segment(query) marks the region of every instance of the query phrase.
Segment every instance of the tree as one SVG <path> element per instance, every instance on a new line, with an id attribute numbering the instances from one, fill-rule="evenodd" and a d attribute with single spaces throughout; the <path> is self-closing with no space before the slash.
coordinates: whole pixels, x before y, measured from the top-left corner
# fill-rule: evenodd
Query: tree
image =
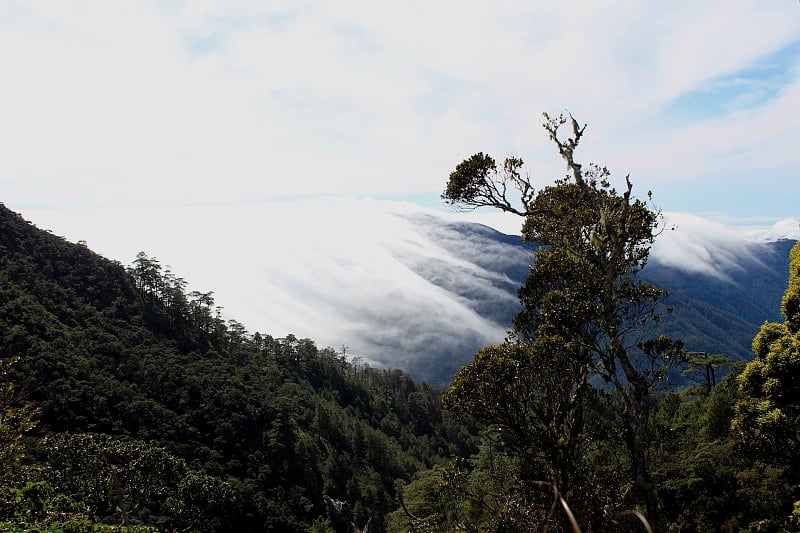
<path id="1" fill-rule="evenodd" d="M 24 446 L 21 439 L 23 434 L 35 427 L 38 410 L 29 405 L 17 406 L 17 401 L 14 384 L 8 378 L 9 367 L 19 359 L 13 358 L 7 362 L 0 359 L 0 485 L 21 480 L 13 478 L 21 471 L 19 463 L 23 456 Z"/>
<path id="2" fill-rule="evenodd" d="M 596 165 L 583 166 L 575 161 L 574 154 L 585 131 L 572 116 L 549 117 L 546 113 L 544 127 L 567 165 L 568 176 L 536 192 L 529 177 L 521 175 L 522 159 L 507 158 L 500 172 L 493 158 L 480 153 L 462 162 L 450 176 L 443 199 L 452 205 L 467 209 L 488 206 L 525 217 L 522 239 L 540 244 L 529 278 L 519 292 L 523 309 L 514 320 L 514 341 L 527 346 L 534 346 L 546 339 L 553 354 L 575 360 L 589 375 L 595 375 L 614 390 L 617 428 L 628 452 L 631 481 L 644 501 L 648 519 L 655 523 L 657 512 L 656 492 L 648 468 L 646 449 L 654 389 L 665 379 L 667 370 L 682 360 L 682 344 L 666 337 L 653 335 L 653 325 L 658 322 L 664 291 L 637 278 L 647 261 L 651 244 L 662 227 L 660 214 L 632 196 L 632 184 L 627 176 L 621 193 L 611 186 L 609 170 Z M 569 122 L 572 136 L 562 140 L 560 129 Z M 582 376 L 579 372 L 572 388 L 579 390 Z M 516 201 L 510 197 L 513 188 L 519 195 Z"/>
<path id="3" fill-rule="evenodd" d="M 717 385 L 717 371 L 730 366 L 731 362 L 729 358 L 721 354 L 709 354 L 706 352 L 688 352 L 686 355 L 688 368 L 681 373 L 686 376 L 699 373 L 703 373 L 703 393 L 710 394 L 711 390 Z"/>
<path id="4" fill-rule="evenodd" d="M 526 459 L 536 477 L 553 480 L 568 498 L 578 476 L 580 458 L 585 457 L 585 451 L 580 444 L 584 428 L 584 405 L 577 405 L 586 399 L 587 374 L 580 364 L 560 351 L 566 343 L 541 340 L 533 347 L 508 342 L 498 346 L 486 346 L 476 354 L 472 363 L 460 369 L 443 400 L 445 406 L 453 412 L 466 414 L 473 420 L 485 424 L 503 446 Z"/>
<path id="5" fill-rule="evenodd" d="M 162 268 L 157 258 L 153 257 L 148 257 L 144 251 L 138 253 L 131 267 L 128 268 L 128 272 L 133 278 L 137 289 L 140 295 L 144 299 L 155 300 L 160 297 L 163 286 L 163 281 L 161 273 Z"/>
<path id="6" fill-rule="evenodd" d="M 800 292 L 800 243 L 791 250 L 789 285 L 782 300 L 782 313 L 785 319 L 784 323 L 765 322 L 753 341 L 754 360 L 746 366 L 739 379 L 741 389 L 746 397 L 738 406 L 733 429 L 747 450 L 766 460 L 777 460 L 787 464 L 800 457 L 800 374 Z"/>
<path id="7" fill-rule="evenodd" d="M 58 491 L 84 503 L 91 515 L 127 526 L 143 517 L 158 522 L 164 527 L 206 531 L 219 529 L 219 521 L 224 520 L 226 509 L 233 503 L 234 493 L 227 483 L 211 476 L 188 468 L 184 461 L 155 446 L 142 442 L 89 433 L 83 434 L 57 434 L 47 437 L 43 443 L 50 463 L 48 480 Z M 161 511 L 167 516 L 154 516 Z"/>
<path id="8" fill-rule="evenodd" d="M 743 399 L 738 403 L 732 426 L 734 436 L 739 447 L 752 466 L 750 471 L 769 471 L 780 478 L 778 485 L 788 486 L 788 490 L 772 491 L 773 497 L 782 507 L 783 517 L 791 513 L 792 502 L 800 497 L 800 399 L 800 242 L 790 252 L 789 284 L 782 301 L 782 313 L 785 323 L 765 322 L 753 341 L 754 360 L 747 365 L 739 377 L 739 384 Z M 763 485 L 764 475 L 753 476 L 757 483 Z"/>

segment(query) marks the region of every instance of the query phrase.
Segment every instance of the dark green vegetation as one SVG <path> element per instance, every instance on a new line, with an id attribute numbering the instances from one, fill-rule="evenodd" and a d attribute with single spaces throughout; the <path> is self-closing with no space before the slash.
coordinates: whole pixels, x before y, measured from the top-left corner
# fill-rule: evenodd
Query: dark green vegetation
<path id="1" fill-rule="evenodd" d="M 754 360 L 747 365 L 730 363 L 721 327 L 719 348 L 697 354 L 670 337 L 684 321 L 719 326 L 706 307 L 704 321 L 667 314 L 663 290 L 643 275 L 652 241 L 661 226 L 659 213 L 633 196 L 630 182 L 617 192 L 606 168 L 579 165 L 573 157 L 584 130 L 572 119 L 548 119 L 545 126 L 570 171 L 568 177 L 537 191 L 521 173 L 522 161 L 511 158 L 500 168 L 482 153 L 456 167 L 444 197 L 460 206 L 489 205 L 524 216 L 523 237 L 537 246 L 536 259 L 519 291 L 521 305 L 506 343 L 482 348 L 445 391 L 415 381 L 398 370 L 379 370 L 307 340 L 248 332 L 235 320 L 223 320 L 211 293 L 186 292 L 186 282 L 143 253 L 127 268 L 37 228 L 0 206 L 0 531 L 301 531 L 350 533 L 368 523 L 370 532 L 645 531 L 648 524 L 656 531 L 800 531 L 800 244 L 792 250 L 789 285 L 782 299 L 783 322 L 766 322 L 753 340 Z M 726 324 L 749 323 L 760 311 L 754 306 L 731 300 L 715 304 Z M 668 379 L 681 373 L 697 386 L 674 388 Z M 505 197 L 513 188 L 522 193 L 516 204 Z M 563 126 L 571 127 L 570 138 L 560 137 Z"/>
<path id="2" fill-rule="evenodd" d="M 3 488 L 0 522 L 22 530 L 32 527 L 90 532 L 97 524 L 152 526 L 167 531 L 303 531 L 315 524 L 316 530 L 350 531 L 352 521 L 362 527 L 369 520 L 372 531 L 384 531 L 384 516 L 397 506 L 396 484 L 455 455 L 471 455 L 473 436 L 440 409 L 440 389 L 416 383 L 401 371 L 384 371 L 347 361 L 344 355 L 291 336 L 281 339 L 246 331 L 238 322 L 221 320 L 210 293 L 185 293 L 185 281 L 163 268 L 156 259 L 140 254 L 129 269 L 37 228 L 0 205 L 0 353 L 3 361 L 19 358 L 9 369 L 4 362 L 0 422 L 0 484 Z M 38 418 L 38 425 L 20 439 Z"/>
<path id="3" fill-rule="evenodd" d="M 519 292 L 523 310 L 513 319 L 514 329 L 505 344 L 483 348 L 458 373 L 442 401 L 454 414 L 483 428 L 481 453 L 420 474 L 405 492 L 406 508 L 392 516 L 394 530 L 437 531 L 623 531 L 649 529 L 674 531 L 797 531 L 800 526 L 799 478 L 800 390 L 800 243 L 793 248 L 789 286 L 783 300 L 784 324 L 766 323 L 752 345 L 757 357 L 738 375 L 732 373 L 717 384 L 717 372 L 729 363 L 725 356 L 685 351 L 683 344 L 662 334 L 662 317 L 668 314 L 663 290 L 641 278 L 653 239 L 662 228 L 659 213 L 634 197 L 628 178 L 621 192 L 613 188 L 606 168 L 578 164 L 573 157 L 585 130 L 572 117 L 546 118 L 545 127 L 567 165 L 568 176 L 537 192 L 521 172 L 522 161 L 510 157 L 499 170 L 493 158 L 479 153 L 455 167 L 442 198 L 465 208 L 491 206 L 524 217 L 523 239 L 540 244 L 528 278 Z M 699 386 L 670 391 L 668 375 L 680 367 L 699 376 Z M 564 140 L 561 129 L 566 125 L 571 131 Z"/>

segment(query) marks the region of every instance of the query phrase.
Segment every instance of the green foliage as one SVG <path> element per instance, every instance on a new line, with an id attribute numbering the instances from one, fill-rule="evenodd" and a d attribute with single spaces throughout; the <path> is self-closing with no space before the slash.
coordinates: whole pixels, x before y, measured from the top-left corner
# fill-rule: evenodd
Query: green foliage
<path id="1" fill-rule="evenodd" d="M 8 364 L 0 359 L 0 406 L 0 472 L 4 473 L 0 481 L 0 530 L 5 531 L 100 531 L 122 531 L 114 526 L 102 524 L 89 519 L 88 508 L 55 489 L 48 482 L 34 479 L 42 474 L 41 469 L 24 463 L 22 434 L 35 426 L 34 416 L 39 411 L 29 405 L 15 406 L 14 384 L 7 378 L 9 367 L 19 359 L 14 357 Z M 147 533 L 155 530 L 151 528 L 125 528 L 126 531 Z"/>
<path id="2" fill-rule="evenodd" d="M 72 500 L 86 502 L 88 513 L 111 523 L 140 523 L 144 521 L 182 530 L 196 528 L 208 530 L 218 517 L 224 517 L 226 509 L 232 508 L 234 498 L 233 491 L 225 482 L 187 468 L 184 462 L 160 449 L 144 443 L 102 435 L 84 434 L 77 435 L 57 434 L 46 438 L 44 442 L 45 453 L 50 467 L 46 473 L 49 482 L 62 494 L 67 494 Z"/>
<path id="3" fill-rule="evenodd" d="M 730 521 L 741 509 L 737 472 L 738 462 L 733 446 L 727 437 L 735 403 L 738 397 L 738 388 L 735 377 L 729 375 L 708 393 L 695 397 L 693 388 L 680 392 L 670 392 L 660 398 L 658 407 L 654 414 L 651 429 L 653 437 L 649 452 L 653 462 L 653 477 L 656 484 L 663 517 L 664 529 L 670 531 L 716 531 L 725 530 Z"/>
<path id="4" fill-rule="evenodd" d="M 311 525 L 308 529 L 306 533 L 334 533 L 333 525 L 330 520 L 326 518 L 318 517 Z"/>
<path id="5" fill-rule="evenodd" d="M 519 465 L 510 456 L 500 455 L 485 447 L 475 460 L 476 468 L 470 468 L 458 460 L 419 474 L 404 490 L 405 510 L 393 513 L 389 518 L 389 532 L 411 531 L 417 533 L 431 533 L 441 531 L 483 531 L 488 532 L 515 531 L 538 531 L 541 524 L 547 521 L 547 507 L 531 500 L 531 492 L 518 477 Z"/>
<path id="6" fill-rule="evenodd" d="M 444 398 L 444 405 L 458 417 L 486 426 L 488 435 L 505 449 L 524 459 L 526 463 L 526 474 L 530 479 L 551 481 L 569 498 L 580 495 L 580 499 L 588 501 L 590 492 L 597 493 L 596 489 L 588 486 L 584 477 L 585 459 L 591 454 L 585 421 L 590 408 L 588 400 L 590 394 L 597 399 L 588 386 L 585 366 L 570 356 L 572 347 L 560 337 L 541 337 L 531 346 L 507 343 L 497 346 L 489 346 L 479 351 L 471 363 L 461 368 Z"/>
<path id="7" fill-rule="evenodd" d="M 19 474 L 22 468 L 21 461 L 23 457 L 23 445 L 22 438 L 24 433 L 34 428 L 37 422 L 35 418 L 39 411 L 29 405 L 18 406 L 14 385 L 8 377 L 10 366 L 17 362 L 19 358 L 13 358 L 7 362 L 0 359 L 0 484 L 19 481 Z"/>
<path id="8" fill-rule="evenodd" d="M 460 163 L 450 175 L 446 188 L 442 196 L 443 200 L 453 206 L 469 209 L 486 206 L 495 207 L 499 206 L 506 211 L 522 215 L 526 213 L 529 204 L 533 197 L 534 191 L 527 180 L 521 176 L 519 171 L 523 164 L 523 160 L 516 158 L 507 158 L 504 163 L 502 172 L 498 172 L 495 160 L 491 157 L 482 153 L 478 153 Z M 509 185 L 519 189 L 521 193 L 521 206 L 515 206 L 507 199 L 506 195 Z"/>
<path id="9" fill-rule="evenodd" d="M 800 318 L 800 308 L 796 305 L 800 292 L 800 249 L 800 243 L 791 250 L 789 284 L 783 299 L 782 311 L 786 320 L 783 324 L 766 322 L 753 340 L 753 348 L 756 358 L 745 367 L 738 380 L 742 397 L 736 406 L 732 427 L 734 442 L 741 451 L 745 466 L 739 474 L 742 495 L 747 495 L 746 522 L 752 530 L 767 530 L 787 527 L 793 520 L 793 506 L 800 494 L 800 469 L 797 465 L 800 460 L 800 336 L 797 325 Z"/>
<path id="10" fill-rule="evenodd" d="M 445 200 L 455 203 L 461 201 L 469 201 L 488 189 L 491 185 L 490 175 L 496 172 L 496 163 L 490 156 L 479 153 L 460 163 L 452 173 L 446 189 L 442 196 Z"/>
<path id="11" fill-rule="evenodd" d="M 783 315 L 786 320 L 786 326 L 791 334 L 796 335 L 800 332 L 800 249 L 796 246 L 790 251 L 789 280 L 789 285 L 783 297 L 781 310 Z"/>
<path id="12" fill-rule="evenodd" d="M 699 373 L 703 373 L 702 381 L 704 388 L 704 393 L 708 394 L 716 386 L 717 376 L 717 372 L 729 366 L 731 362 L 729 358 L 721 354 L 710 354 L 703 352 L 692 352 L 688 354 L 687 364 L 688 368 L 682 372 L 682 375 L 689 376 Z"/>
<path id="13" fill-rule="evenodd" d="M 0 513 L 0 530 L 14 532 L 31 531 L 75 533 L 91 532 L 126 533 L 154 533 L 158 530 L 154 527 L 106 524 L 92 520 L 85 505 L 78 503 L 57 491 L 48 483 L 41 481 L 33 482 L 29 481 L 17 488 L 5 487 L 0 490 L 0 500 L 3 504 L 3 509 Z"/>
<path id="14" fill-rule="evenodd" d="M 746 366 L 739 379 L 741 389 L 745 397 L 738 405 L 734 428 L 741 446 L 755 457 L 766 461 L 793 462 L 800 458 L 800 448 L 798 444 L 800 415 L 800 336 L 793 325 L 800 315 L 800 309 L 794 309 L 791 303 L 794 293 L 800 291 L 800 270 L 797 266 L 800 244 L 792 249 L 789 284 L 784 299 L 783 309 L 786 320 L 785 324 L 765 323 L 753 341 L 753 349 L 757 357 Z M 800 470 L 794 473 L 800 477 Z"/>
<path id="15" fill-rule="evenodd" d="M 388 522 L 388 531 L 421 533 L 445 531 L 492 532 L 577 531 L 601 531 L 624 530 L 630 526 L 626 517 L 618 513 L 612 501 L 605 499 L 602 494 L 585 495 L 573 494 L 571 498 L 560 493 L 554 484 L 531 478 L 527 461 L 516 454 L 504 453 L 491 444 L 484 444 L 479 453 L 468 461 L 457 460 L 420 473 L 403 489 L 403 507 L 390 515 Z M 594 480 L 598 491 L 602 492 L 602 480 Z M 613 470 L 609 469 L 604 475 L 615 479 Z M 590 501 L 582 502 L 580 496 L 587 496 Z"/>

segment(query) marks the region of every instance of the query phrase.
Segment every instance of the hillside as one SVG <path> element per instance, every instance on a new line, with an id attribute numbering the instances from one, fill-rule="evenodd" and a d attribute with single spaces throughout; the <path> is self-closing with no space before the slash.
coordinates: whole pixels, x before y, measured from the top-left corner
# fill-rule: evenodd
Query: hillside
<path id="1" fill-rule="evenodd" d="M 687 347 L 692 350 L 724 354 L 735 359 L 752 360 L 751 340 L 764 321 L 780 321 L 780 302 L 788 277 L 786 259 L 795 241 L 779 240 L 779 241 L 754 244 L 749 249 L 752 255 L 740 256 L 738 264 L 716 275 L 686 272 L 654 262 L 645 269 L 644 277 L 658 285 L 667 288 L 671 294 L 666 303 L 674 308 L 674 312 L 664 320 L 663 325 L 667 334 L 683 339 Z"/>
<path id="2" fill-rule="evenodd" d="M 239 322 L 220 318 L 211 293 L 184 293 L 185 281 L 141 253 L 131 270 L 38 228 L 0 204 L 0 358 L 20 357 L 10 376 L 25 401 L 41 408 L 39 425 L 31 435 L 29 460 L 48 466 L 30 474 L 73 502 L 85 502 L 82 515 L 105 521 L 207 531 L 303 531 L 314 522 L 342 531 L 371 520 L 372 531 L 383 531 L 383 516 L 396 506 L 396 483 L 455 454 L 468 454 L 472 440 L 465 428 L 441 412 L 438 388 L 416 382 L 400 371 L 376 370 L 329 349 L 318 349 L 311 340 L 247 332 Z M 146 456 L 155 462 L 142 480 L 142 471 L 130 465 Z M 118 489 L 110 493 L 96 481 L 111 475 Z"/>

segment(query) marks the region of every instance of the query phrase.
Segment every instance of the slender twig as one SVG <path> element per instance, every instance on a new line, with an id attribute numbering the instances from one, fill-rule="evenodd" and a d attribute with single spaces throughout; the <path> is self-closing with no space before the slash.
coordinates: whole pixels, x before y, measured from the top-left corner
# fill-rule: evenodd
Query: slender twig
<path id="1" fill-rule="evenodd" d="M 648 533 L 654 533 L 649 523 L 645 517 L 639 512 L 635 510 L 628 510 L 620 513 L 620 515 L 632 515 L 636 517 L 641 521 L 645 528 Z"/>

